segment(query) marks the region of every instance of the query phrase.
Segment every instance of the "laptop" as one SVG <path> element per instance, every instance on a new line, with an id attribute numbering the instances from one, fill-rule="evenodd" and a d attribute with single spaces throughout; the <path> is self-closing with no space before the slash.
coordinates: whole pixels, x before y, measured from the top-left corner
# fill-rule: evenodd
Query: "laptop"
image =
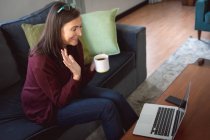
<path id="1" fill-rule="evenodd" d="M 175 136 L 178 129 L 185 115 L 187 108 L 188 101 L 190 92 L 191 82 L 189 82 L 186 89 L 185 95 L 182 101 L 178 107 L 174 106 L 172 106 L 153 104 L 145 103 L 142 109 L 140 116 L 134 129 L 133 134 L 138 135 L 160 139 L 166 139 L 173 140 Z M 183 104 L 183 102 L 186 102 L 185 107 L 181 109 L 181 104 Z"/>

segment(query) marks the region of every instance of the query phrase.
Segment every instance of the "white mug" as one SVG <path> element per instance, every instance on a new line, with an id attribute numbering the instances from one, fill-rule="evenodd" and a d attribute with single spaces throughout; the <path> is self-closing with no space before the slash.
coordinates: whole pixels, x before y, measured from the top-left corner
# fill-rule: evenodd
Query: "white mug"
<path id="1" fill-rule="evenodd" d="M 94 57 L 95 68 L 98 73 L 103 73 L 108 71 L 110 67 L 109 64 L 109 56 L 105 54 L 99 54 Z"/>

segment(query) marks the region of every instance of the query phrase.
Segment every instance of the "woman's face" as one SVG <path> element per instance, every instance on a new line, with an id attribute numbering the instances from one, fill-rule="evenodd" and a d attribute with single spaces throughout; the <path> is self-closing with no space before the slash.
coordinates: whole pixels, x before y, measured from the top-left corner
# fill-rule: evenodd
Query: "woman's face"
<path id="1" fill-rule="evenodd" d="M 82 26 L 81 17 L 79 17 L 65 24 L 64 25 L 61 29 L 61 34 L 62 40 L 64 45 L 69 45 L 76 46 L 78 44 L 79 38 L 82 34 Z"/>

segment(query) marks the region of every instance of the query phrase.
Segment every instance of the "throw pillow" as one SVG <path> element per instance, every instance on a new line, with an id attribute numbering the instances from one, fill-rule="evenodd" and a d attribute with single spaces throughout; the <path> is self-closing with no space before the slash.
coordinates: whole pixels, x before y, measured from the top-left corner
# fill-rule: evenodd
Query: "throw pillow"
<path id="1" fill-rule="evenodd" d="M 38 42 L 44 28 L 44 24 L 38 24 L 34 25 L 30 24 L 25 24 L 25 23 L 21 25 L 22 28 L 24 32 L 30 47 L 31 48 L 33 48 Z M 92 62 L 92 58 L 89 53 L 88 49 L 83 47 L 84 57 L 84 63 L 87 64 L 91 63 Z"/>
<path id="2" fill-rule="evenodd" d="M 44 28 L 44 24 L 38 24 L 34 25 L 30 24 L 22 24 L 21 26 L 24 31 L 26 37 L 29 44 L 30 48 L 33 48 L 38 42 Z"/>
<path id="3" fill-rule="evenodd" d="M 119 45 L 118 47 L 117 39 L 116 26 L 115 19 L 118 9 L 113 9 L 111 10 L 103 11 L 99 11 L 83 14 L 81 15 L 82 19 L 83 30 L 83 34 L 81 38 L 81 41 L 83 45 L 83 47 L 89 50 L 90 54 L 93 56 L 97 54 L 104 53 L 108 55 L 110 55 L 119 54 L 120 52 Z"/>

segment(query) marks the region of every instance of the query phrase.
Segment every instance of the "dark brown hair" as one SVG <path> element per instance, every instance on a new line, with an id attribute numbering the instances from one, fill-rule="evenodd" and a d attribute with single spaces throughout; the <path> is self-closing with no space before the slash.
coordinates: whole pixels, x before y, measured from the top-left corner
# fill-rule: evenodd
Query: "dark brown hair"
<path id="1" fill-rule="evenodd" d="M 76 9 L 72 7 L 69 7 L 69 9 L 61 9 L 59 13 L 57 12 L 61 7 L 65 5 L 65 6 L 68 4 L 61 2 L 56 2 L 51 8 L 48 14 L 46 21 L 44 30 L 38 43 L 35 48 L 31 51 L 30 55 L 37 54 L 42 54 L 52 56 L 58 59 L 58 61 L 62 61 L 61 53 L 61 49 L 64 47 L 63 44 L 61 36 L 61 29 L 63 26 L 65 24 L 75 19 L 80 16 L 80 12 Z"/>

